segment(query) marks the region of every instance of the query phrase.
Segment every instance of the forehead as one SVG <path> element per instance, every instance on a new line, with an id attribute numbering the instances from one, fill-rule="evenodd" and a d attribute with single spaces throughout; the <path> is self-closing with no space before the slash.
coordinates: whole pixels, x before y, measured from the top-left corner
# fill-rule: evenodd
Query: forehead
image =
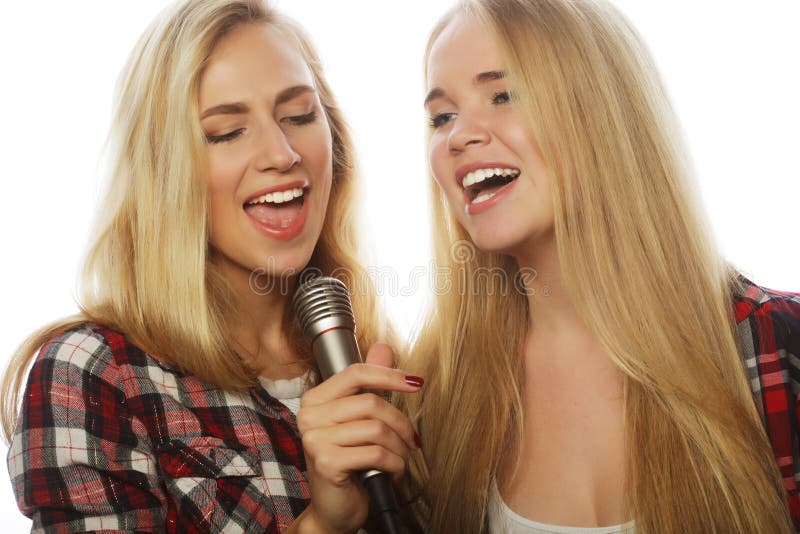
<path id="1" fill-rule="evenodd" d="M 217 43 L 210 56 L 200 81 L 200 100 L 213 98 L 218 95 L 235 98 L 237 94 L 245 93 L 252 88 L 257 87 L 264 91 L 277 92 L 287 87 L 297 85 L 315 85 L 309 67 L 297 48 L 280 30 L 267 23 L 243 25 L 234 29 Z"/>
<path id="2" fill-rule="evenodd" d="M 432 45 L 426 72 L 429 87 L 435 87 L 449 80 L 459 80 L 465 78 L 472 78 L 476 73 L 503 70 L 506 64 L 490 29 L 475 17 L 464 14 L 457 14 L 447 25 Z"/>

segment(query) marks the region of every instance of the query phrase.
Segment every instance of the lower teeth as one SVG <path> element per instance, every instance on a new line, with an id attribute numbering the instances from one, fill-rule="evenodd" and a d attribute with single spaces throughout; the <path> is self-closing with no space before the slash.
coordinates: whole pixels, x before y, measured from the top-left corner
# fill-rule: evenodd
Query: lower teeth
<path id="1" fill-rule="evenodd" d="M 475 198 L 472 202 L 472 204 L 477 204 L 482 203 L 490 199 L 494 196 L 495 196 L 495 193 L 485 193 Z"/>

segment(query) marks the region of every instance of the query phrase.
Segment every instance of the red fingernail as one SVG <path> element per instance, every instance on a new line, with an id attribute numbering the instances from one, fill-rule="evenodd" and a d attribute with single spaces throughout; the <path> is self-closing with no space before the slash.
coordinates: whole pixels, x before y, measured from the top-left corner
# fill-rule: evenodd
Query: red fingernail
<path id="1" fill-rule="evenodd" d="M 405 378 L 406 383 L 414 387 L 421 388 L 424 384 L 424 379 L 421 377 L 410 375 L 406 375 Z"/>
<path id="2" fill-rule="evenodd" d="M 421 449 L 422 447 L 422 442 L 421 438 L 418 433 L 415 432 L 414 437 L 414 442 L 418 449 Z"/>

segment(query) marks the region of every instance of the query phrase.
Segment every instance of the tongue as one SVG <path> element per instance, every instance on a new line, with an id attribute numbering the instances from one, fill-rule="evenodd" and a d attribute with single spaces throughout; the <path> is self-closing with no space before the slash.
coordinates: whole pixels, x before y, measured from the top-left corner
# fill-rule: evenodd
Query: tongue
<path id="1" fill-rule="evenodd" d="M 276 229 L 288 228 L 297 218 L 301 209 L 301 203 L 298 201 L 291 201 L 281 204 L 261 203 L 256 205 L 246 206 L 245 210 L 249 215 L 263 224 Z"/>

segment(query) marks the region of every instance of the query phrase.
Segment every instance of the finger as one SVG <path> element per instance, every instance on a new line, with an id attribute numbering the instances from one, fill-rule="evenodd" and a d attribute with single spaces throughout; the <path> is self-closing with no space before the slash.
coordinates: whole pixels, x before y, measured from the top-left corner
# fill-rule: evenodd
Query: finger
<path id="1" fill-rule="evenodd" d="M 312 457 L 320 451 L 334 447 L 347 448 L 376 445 L 384 448 L 401 457 L 405 460 L 410 453 L 410 448 L 400 436 L 392 429 L 379 420 L 361 420 L 313 430 L 302 436 L 304 446 L 308 443 Z"/>
<path id="2" fill-rule="evenodd" d="M 323 405 L 303 407 L 297 415 L 298 428 L 301 435 L 312 429 L 326 427 L 357 420 L 368 420 L 372 419 L 380 421 L 400 436 L 409 448 L 416 449 L 419 439 L 411 422 L 402 412 L 379 396 L 372 393 L 365 393 L 335 400 Z"/>
<path id="3" fill-rule="evenodd" d="M 389 368 L 366 364 L 353 364 L 305 393 L 301 398 L 301 406 L 313 406 L 323 404 L 336 399 L 356 394 L 365 389 L 389 390 L 403 392 L 415 392 L 419 390 L 424 382 L 422 378 L 408 375 L 402 370 Z"/>
<path id="4" fill-rule="evenodd" d="M 406 469 L 406 462 L 404 458 L 385 448 L 377 445 L 366 445 L 351 447 L 335 447 L 329 448 L 317 455 L 308 459 L 313 471 L 335 484 L 341 486 L 354 474 L 372 469 L 376 469 L 389 473 L 395 478 L 402 476 Z"/>
<path id="5" fill-rule="evenodd" d="M 382 343 L 376 343 L 370 347 L 365 359 L 365 363 L 378 366 L 392 368 L 394 364 L 395 357 L 392 349 L 389 345 Z"/>

